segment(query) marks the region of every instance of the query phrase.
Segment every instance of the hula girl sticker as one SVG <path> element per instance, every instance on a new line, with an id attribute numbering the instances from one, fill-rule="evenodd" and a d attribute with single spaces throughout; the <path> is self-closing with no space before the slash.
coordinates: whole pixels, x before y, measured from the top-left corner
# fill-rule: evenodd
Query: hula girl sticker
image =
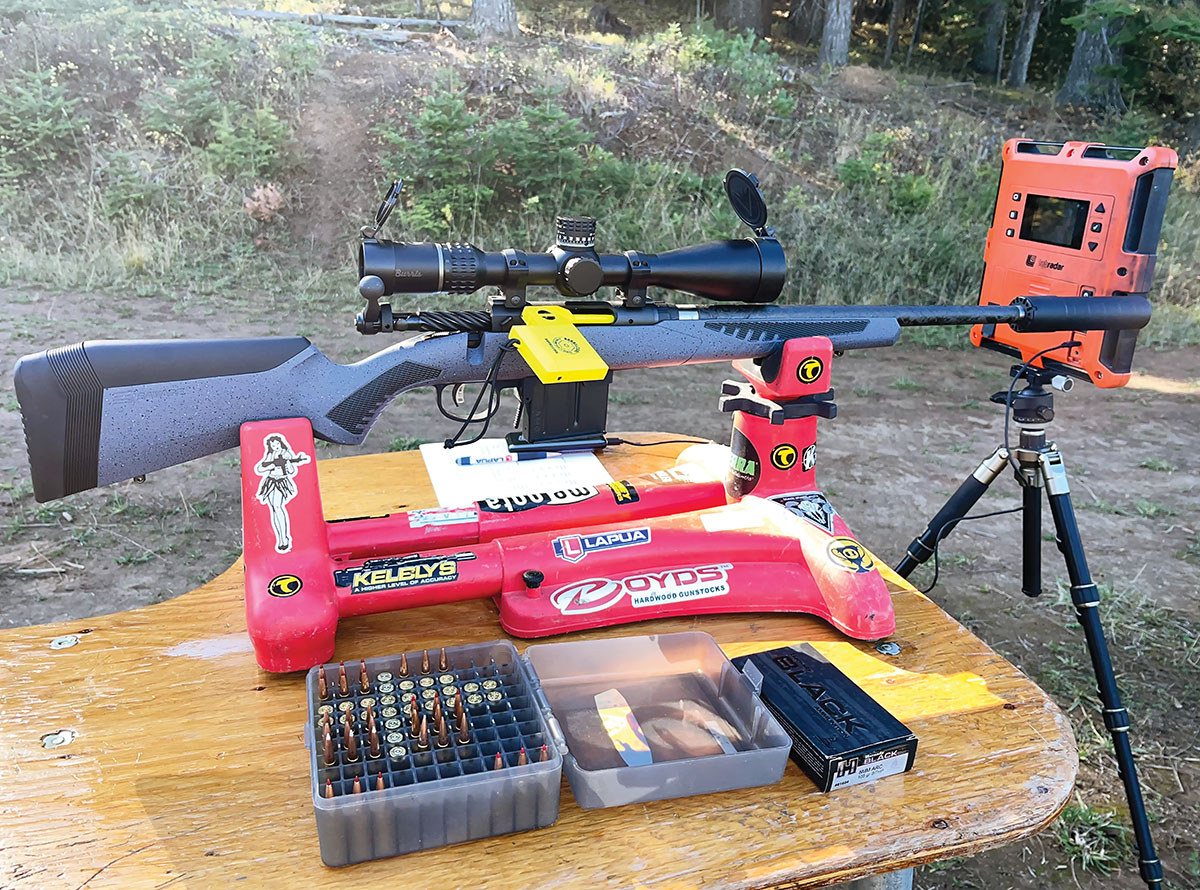
<path id="1" fill-rule="evenodd" d="M 255 473 L 263 478 L 256 494 L 257 500 L 269 508 L 272 527 L 276 538 L 276 551 L 280 553 L 290 552 L 292 546 L 290 521 L 286 506 L 289 501 L 297 495 L 297 489 L 293 478 L 297 473 L 297 467 L 310 461 L 310 455 L 294 452 L 285 437 L 275 432 L 264 437 L 264 458 L 255 468 Z"/>

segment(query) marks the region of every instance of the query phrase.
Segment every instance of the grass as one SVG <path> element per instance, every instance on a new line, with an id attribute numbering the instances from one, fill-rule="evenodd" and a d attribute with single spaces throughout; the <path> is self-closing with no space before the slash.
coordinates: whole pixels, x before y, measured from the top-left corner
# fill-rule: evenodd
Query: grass
<path id="1" fill-rule="evenodd" d="M 616 405 L 632 405 L 643 404 L 646 400 L 637 393 L 613 392 L 609 392 L 609 402 Z"/>
<path id="2" fill-rule="evenodd" d="M 1162 504 L 1152 501 L 1144 499 L 1140 499 L 1135 502 L 1134 507 L 1137 515 L 1146 518 L 1155 518 L 1163 516 L 1170 516 L 1175 515 L 1174 511 Z"/>
<path id="3" fill-rule="evenodd" d="M 1117 866 L 1127 861 L 1131 854 L 1130 832 L 1121 816 L 1112 810 L 1094 808 L 1078 802 L 1067 805 L 1054 827 L 1055 836 L 1065 852 L 1085 870 L 1095 871 L 1107 875 Z"/>
<path id="4" fill-rule="evenodd" d="M 927 387 L 904 374 L 893 380 L 889 385 L 891 388 L 903 391 L 912 392 L 924 391 Z"/>
<path id="5" fill-rule="evenodd" d="M 1175 465 L 1165 460 L 1157 458 L 1147 458 L 1139 463 L 1139 467 L 1158 472 L 1174 472 L 1177 468 Z"/>
<path id="6" fill-rule="evenodd" d="M 414 450 L 427 443 L 429 440 L 414 437 L 400 436 L 390 440 L 386 449 L 389 452 L 397 452 Z"/>
<path id="7" fill-rule="evenodd" d="M 1103 499 L 1098 498 L 1091 500 L 1081 500 L 1078 505 L 1080 509 L 1126 517 L 1156 518 L 1175 515 L 1175 511 L 1163 504 L 1147 499 L 1136 499 L 1131 506 L 1114 504 Z"/>

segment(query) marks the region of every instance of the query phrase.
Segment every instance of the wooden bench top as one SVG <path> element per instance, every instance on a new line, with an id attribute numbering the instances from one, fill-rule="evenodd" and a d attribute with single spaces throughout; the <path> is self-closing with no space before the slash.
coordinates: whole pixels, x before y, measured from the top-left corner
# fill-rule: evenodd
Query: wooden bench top
<path id="1" fill-rule="evenodd" d="M 575 639 L 700 629 L 713 635 L 730 656 L 809 640 L 913 730 L 921 740 L 911 773 L 822 795 L 793 763 L 777 785 L 609 809 L 581 810 L 564 784 L 559 821 L 552 827 L 333 870 L 321 865 L 310 795 L 303 674 L 272 675 L 257 668 L 245 631 L 240 561 L 209 584 L 170 601 L 104 617 L 0 631 L 0 886 L 17 888 L 144 888 L 191 887 L 337 888 L 393 885 L 447 888 L 679 887 L 742 888 L 819 886 L 1005 844 L 1046 827 L 1069 799 L 1078 763 L 1070 723 L 1040 688 L 925 597 L 892 575 L 900 654 L 886 657 L 872 644 L 848 640 L 822 621 L 803 616 L 756 614 L 661 620 L 571 636 Z M 503 637 L 492 601 L 472 601 L 341 621 L 335 658 L 345 660 Z M 331 518 L 433 506 L 435 501 L 418 452 L 328 460 L 319 465 L 326 515 Z M 616 478 L 670 466 L 680 446 L 613 449 L 602 458 Z M 69 634 L 78 642 L 60 649 L 51 641 Z"/>

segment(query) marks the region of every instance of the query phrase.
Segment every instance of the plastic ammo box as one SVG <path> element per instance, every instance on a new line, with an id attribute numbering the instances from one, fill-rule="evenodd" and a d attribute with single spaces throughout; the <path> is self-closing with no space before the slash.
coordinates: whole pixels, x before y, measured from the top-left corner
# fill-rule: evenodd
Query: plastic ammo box
<path id="1" fill-rule="evenodd" d="M 348 694 L 340 694 L 337 664 L 325 665 L 328 693 L 324 700 L 318 694 L 318 667 L 307 674 L 309 714 L 305 737 L 311 749 L 312 789 L 322 860 L 328 866 L 339 866 L 549 825 L 558 818 L 562 760 L 558 744 L 549 738 L 546 721 L 513 644 L 502 641 L 446 648 L 448 669 L 438 670 L 439 651 L 429 651 L 431 673 L 421 673 L 422 651 L 405 653 L 409 676 L 401 676 L 401 655 L 367 659 L 368 691 L 361 691 L 358 661 L 346 663 Z M 455 728 L 446 747 L 439 747 L 433 728 L 433 702 L 437 697 L 450 720 L 460 692 L 469 721 L 469 741 L 461 744 Z M 429 750 L 422 751 L 410 728 L 409 699 L 416 696 L 429 733 Z M 334 763 L 327 767 L 320 723 L 324 709 L 334 718 Z M 380 756 L 372 756 L 365 708 L 370 704 L 376 722 Z M 356 752 L 347 750 L 343 711 L 352 711 Z M 523 748 L 528 763 L 517 765 Z M 497 752 L 504 766 L 495 769 Z"/>
<path id="2" fill-rule="evenodd" d="M 708 634 L 694 632 L 534 645 L 521 657 L 507 640 L 446 649 L 448 666 L 439 671 L 437 651 L 430 651 L 430 673 L 421 672 L 422 651 L 405 653 L 409 674 L 403 677 L 401 656 L 367 659 L 368 688 L 361 690 L 358 662 L 346 663 L 347 693 L 339 691 L 338 665 L 325 665 L 327 697 L 319 697 L 317 667 L 307 677 L 313 800 L 323 862 L 338 866 L 506 833 L 548 826 L 558 818 L 560 777 L 564 770 L 579 806 L 595 808 L 735 789 L 780 781 L 788 761 L 790 738 Z M 465 742 L 452 733 L 445 747 L 439 747 L 431 727 L 435 699 L 450 720 L 460 695 L 470 724 Z M 429 750 L 421 750 L 419 732 L 413 733 L 410 700 L 415 698 L 429 730 Z M 331 732 L 332 762 L 326 763 L 323 727 L 326 713 L 336 732 Z M 367 705 L 377 728 L 377 756 L 372 753 L 367 726 Z M 346 710 L 351 711 L 351 746 L 344 727 Z"/>

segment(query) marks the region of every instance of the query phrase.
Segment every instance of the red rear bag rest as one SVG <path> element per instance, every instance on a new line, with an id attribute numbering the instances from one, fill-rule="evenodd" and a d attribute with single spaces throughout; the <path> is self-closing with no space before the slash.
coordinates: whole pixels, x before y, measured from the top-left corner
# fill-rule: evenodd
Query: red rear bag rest
<path id="1" fill-rule="evenodd" d="M 327 522 L 322 511 L 311 426 L 306 419 L 247 422 L 241 432 L 247 626 L 260 666 L 278 672 L 304 669 L 332 659 L 338 618 L 482 597 L 496 597 L 503 627 L 512 635 L 532 637 L 662 617 L 723 612 L 798 611 L 821 616 L 852 637 L 877 640 L 895 629 L 890 594 L 872 559 L 815 485 L 816 416 L 833 416 L 829 371 L 833 350 L 824 337 L 789 341 L 768 380 L 754 363 L 735 363 L 748 384 L 725 384 L 734 426 L 729 467 L 722 478 L 705 464 L 691 463 L 603 485 L 484 500 L 466 507 L 438 508 Z"/>

